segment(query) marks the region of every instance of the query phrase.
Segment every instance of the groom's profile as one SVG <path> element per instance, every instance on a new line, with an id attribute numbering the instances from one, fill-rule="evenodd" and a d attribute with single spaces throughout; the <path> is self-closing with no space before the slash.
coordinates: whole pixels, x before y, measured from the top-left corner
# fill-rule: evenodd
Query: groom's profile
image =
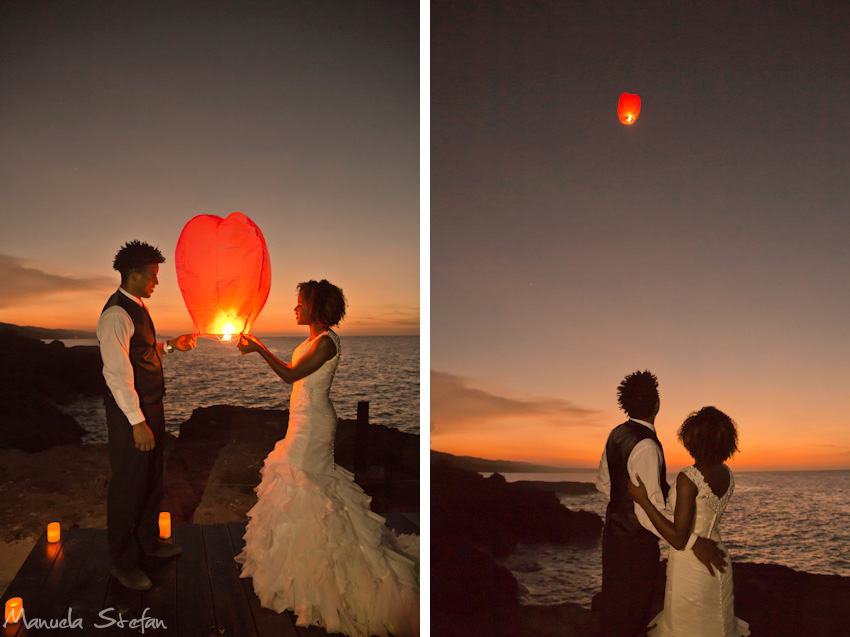
<path id="1" fill-rule="evenodd" d="M 110 572 L 123 586 L 135 590 L 147 590 L 153 585 L 139 565 L 141 556 L 172 557 L 180 553 L 179 545 L 160 542 L 158 535 L 158 520 L 163 478 L 163 438 L 165 431 L 163 404 L 165 390 L 161 356 L 173 350 L 189 351 L 195 347 L 195 335 L 184 335 L 170 341 L 157 343 L 154 325 L 142 299 L 150 297 L 157 284 L 158 265 L 166 261 L 157 247 L 138 241 L 131 241 L 123 246 L 115 256 L 113 267 L 121 273 L 121 286 L 108 300 L 98 320 L 96 331 L 103 363 L 103 373 L 107 388 L 104 401 L 107 421 L 111 477 L 107 497 L 107 540 L 109 548 Z"/>
<path id="2" fill-rule="evenodd" d="M 654 422 L 660 408 L 657 377 L 648 370 L 627 375 L 618 387 L 618 403 L 630 419 L 611 430 L 601 459 L 595 487 L 609 498 L 602 539 L 602 589 L 599 599 L 601 614 L 601 634 L 605 636 L 628 636 L 645 635 L 651 616 L 652 597 L 659 585 L 659 534 L 643 509 L 632 500 L 627 488 L 628 480 L 637 485 L 636 474 L 640 474 L 646 485 L 650 500 L 659 510 L 664 511 L 669 487 L 666 478 L 666 466 L 662 447 L 656 435 Z M 692 534 L 684 550 L 691 550 L 711 570 L 712 565 L 722 571 L 725 555 L 712 540 Z"/>

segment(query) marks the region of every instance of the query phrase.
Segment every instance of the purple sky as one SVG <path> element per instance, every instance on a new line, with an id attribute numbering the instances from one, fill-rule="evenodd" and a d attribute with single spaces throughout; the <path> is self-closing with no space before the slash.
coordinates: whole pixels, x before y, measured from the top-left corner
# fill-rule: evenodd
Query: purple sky
<path id="1" fill-rule="evenodd" d="M 610 427 L 623 420 L 616 408 L 615 387 L 626 373 L 648 367 L 660 376 L 662 397 L 659 431 L 667 449 L 678 447 L 674 431 L 689 412 L 711 403 L 738 420 L 742 440 L 741 465 L 850 467 L 850 425 L 845 404 L 850 306 L 847 247 L 850 243 L 850 127 L 848 117 L 850 3 L 800 3 L 578 3 L 436 2 L 432 24 L 431 369 L 440 374 L 432 392 L 432 447 L 447 451 L 480 445 L 501 454 L 593 465 Z M 639 93 L 643 103 L 639 120 L 630 128 L 619 124 L 615 107 L 622 92 Z M 467 414 L 438 408 L 475 395 L 471 413 L 489 413 L 473 426 Z M 545 404 L 547 427 L 526 427 Z M 497 411 L 506 397 L 528 409 Z"/>
<path id="2" fill-rule="evenodd" d="M 118 275 L 110 269 L 113 255 L 125 241 L 136 238 L 158 245 L 168 259 L 150 305 L 160 331 L 192 329 L 174 275 L 174 247 L 183 225 L 196 214 L 245 213 L 263 229 L 272 259 L 272 292 L 255 330 L 259 333 L 301 333 L 292 316 L 296 282 L 325 277 L 343 287 L 351 305 L 344 329 L 352 333 L 419 333 L 419 8 L 417 2 L 315 2 L 2 2 L 0 6 L 0 205 L 4 229 L 0 247 L 0 321 L 59 327 L 93 328 L 104 301 L 118 284 Z"/>

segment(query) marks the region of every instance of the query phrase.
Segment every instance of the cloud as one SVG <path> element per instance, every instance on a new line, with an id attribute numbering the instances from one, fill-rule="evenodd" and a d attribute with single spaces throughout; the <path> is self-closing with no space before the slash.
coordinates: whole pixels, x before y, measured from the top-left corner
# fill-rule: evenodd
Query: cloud
<path id="1" fill-rule="evenodd" d="M 409 330 L 412 332 L 418 332 L 420 328 L 420 316 L 418 307 L 394 307 L 390 306 L 381 313 L 376 313 L 364 312 L 350 318 L 347 323 L 348 326 L 365 327 L 370 327 L 375 325 L 384 326 L 396 330 Z"/>
<path id="2" fill-rule="evenodd" d="M 71 277 L 53 274 L 34 268 L 26 266 L 24 260 L 18 258 L 0 254 L 0 308 L 11 307 L 25 303 L 30 303 L 58 293 L 62 293 L 99 290 L 115 286 L 114 279 L 105 276 L 87 277 Z"/>
<path id="3" fill-rule="evenodd" d="M 584 425 L 594 425 L 598 411 L 581 407 L 563 399 L 551 398 L 509 398 L 471 387 L 466 379 L 450 374 L 431 370 L 431 411 L 432 431 L 438 432 L 491 428 L 495 426 L 515 426 L 532 422 L 557 427 Z"/>

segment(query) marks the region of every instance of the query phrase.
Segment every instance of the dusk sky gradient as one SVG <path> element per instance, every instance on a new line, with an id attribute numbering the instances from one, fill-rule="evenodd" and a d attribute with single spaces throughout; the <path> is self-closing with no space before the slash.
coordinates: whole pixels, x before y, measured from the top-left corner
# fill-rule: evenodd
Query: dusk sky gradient
<path id="1" fill-rule="evenodd" d="M 431 448 L 450 453 L 595 468 L 610 429 L 625 419 L 616 404 L 616 386 L 627 373 L 650 368 L 660 379 L 661 411 L 656 424 L 671 470 L 692 462 L 674 435 L 687 414 L 705 405 L 717 406 L 738 422 L 741 451 L 730 464 L 739 469 L 850 468 L 850 418 L 847 405 L 850 309 L 848 274 L 850 235 L 850 121 L 848 117 L 850 4 L 844 2 L 614 3 L 437 2 L 433 6 L 431 56 Z M 633 126 L 620 125 L 615 108 L 623 91 L 641 95 L 641 116 Z"/>
<path id="2" fill-rule="evenodd" d="M 0 197 L 3 231 L 0 241 L 0 321 L 24 325 L 93 330 L 104 302 L 120 283 L 111 261 L 123 243 L 136 238 L 159 246 L 168 261 L 160 269 L 160 284 L 148 302 L 159 333 L 176 334 L 193 330 L 176 281 L 173 251 L 184 224 L 197 214 L 245 213 L 264 231 L 272 262 L 272 287 L 269 300 L 253 330 L 257 334 L 302 334 L 293 312 L 298 281 L 326 278 L 342 287 L 351 305 L 340 331 L 350 334 L 417 334 L 419 330 L 419 65 L 419 6 L 417 2 L 317 2 L 0 2 Z"/>

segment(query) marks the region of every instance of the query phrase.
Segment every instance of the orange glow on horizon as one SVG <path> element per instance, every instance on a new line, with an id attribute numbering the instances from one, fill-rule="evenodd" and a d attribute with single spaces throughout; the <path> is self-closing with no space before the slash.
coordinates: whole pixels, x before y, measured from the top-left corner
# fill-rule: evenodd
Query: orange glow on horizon
<path id="1" fill-rule="evenodd" d="M 583 445 L 581 452 L 576 449 L 560 449 L 555 445 L 539 442 L 534 446 L 527 444 L 518 444 L 509 440 L 493 440 L 451 439 L 439 436 L 437 441 L 432 441 L 430 449 L 457 456 L 466 456 L 491 460 L 500 460 L 520 462 L 575 469 L 597 469 L 605 441 L 595 445 Z M 737 453 L 727 462 L 734 470 L 755 471 L 786 470 L 848 470 L 847 463 L 834 458 L 825 458 L 814 452 L 802 450 L 790 450 L 770 449 L 749 453 Z M 693 464 L 693 460 L 684 449 L 671 450 L 665 444 L 665 458 L 669 471 Z"/>
<path id="2" fill-rule="evenodd" d="M 432 432 L 430 446 L 433 450 L 460 456 L 521 462 L 576 469 L 597 469 L 609 428 L 592 433 L 584 432 L 544 432 L 540 427 L 528 426 L 521 436 L 510 430 L 498 432 L 494 429 L 471 429 L 441 432 L 437 430 Z M 826 454 L 816 441 L 808 443 L 778 440 L 775 435 L 755 434 L 751 429 L 739 443 L 740 450 L 727 462 L 733 469 L 749 471 L 793 470 L 850 470 L 850 462 L 839 453 Z M 693 460 L 670 431 L 659 435 L 665 454 L 666 463 L 670 471 L 693 464 Z"/>

